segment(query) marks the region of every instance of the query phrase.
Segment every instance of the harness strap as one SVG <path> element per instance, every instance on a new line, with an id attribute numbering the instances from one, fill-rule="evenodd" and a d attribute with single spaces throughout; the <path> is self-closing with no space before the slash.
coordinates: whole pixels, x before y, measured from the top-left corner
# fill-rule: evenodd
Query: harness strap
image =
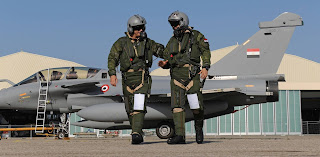
<path id="1" fill-rule="evenodd" d="M 192 88 L 194 84 L 192 79 L 187 86 L 185 86 L 181 83 L 175 79 L 174 80 L 174 84 L 181 88 L 186 90 L 187 91 L 191 89 L 189 88 Z"/>
<path id="2" fill-rule="evenodd" d="M 143 87 L 144 83 L 145 70 L 143 70 L 142 73 L 142 80 L 140 84 L 139 83 L 139 87 L 138 85 L 135 89 L 131 89 L 127 84 L 127 91 L 133 94 L 133 93 Z"/>
<path id="3" fill-rule="evenodd" d="M 139 56 L 137 50 L 136 46 L 133 46 L 136 57 L 138 57 Z"/>
<path id="4" fill-rule="evenodd" d="M 126 72 L 135 72 L 135 70 L 133 69 L 130 69 Z M 139 69 L 137 70 L 136 71 L 145 71 L 143 69 Z"/>

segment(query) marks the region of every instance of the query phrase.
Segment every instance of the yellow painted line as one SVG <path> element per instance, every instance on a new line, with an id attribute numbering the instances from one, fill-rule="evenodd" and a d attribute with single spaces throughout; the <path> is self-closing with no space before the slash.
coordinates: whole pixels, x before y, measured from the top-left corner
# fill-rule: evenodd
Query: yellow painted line
<path id="1" fill-rule="evenodd" d="M 21 96 L 25 96 L 27 94 L 25 93 L 21 94 L 19 95 Z"/>
<path id="2" fill-rule="evenodd" d="M 245 85 L 245 87 L 254 87 L 254 85 Z"/>
<path id="3" fill-rule="evenodd" d="M 24 96 L 26 97 L 22 97 L 22 99 L 30 98 L 30 96 Z"/>
<path id="4" fill-rule="evenodd" d="M 242 44 L 245 45 L 251 41 L 249 40 L 247 40 L 247 41 Z"/>
<path id="5" fill-rule="evenodd" d="M 7 131 L 24 131 L 35 130 L 35 128 L 33 127 L 30 127 L 26 128 L 0 128 L 0 131 L 4 131 L 2 132 Z M 50 127 L 44 127 L 44 130 L 54 130 L 54 128 Z M 42 130 L 42 127 L 38 127 L 37 130 Z"/>

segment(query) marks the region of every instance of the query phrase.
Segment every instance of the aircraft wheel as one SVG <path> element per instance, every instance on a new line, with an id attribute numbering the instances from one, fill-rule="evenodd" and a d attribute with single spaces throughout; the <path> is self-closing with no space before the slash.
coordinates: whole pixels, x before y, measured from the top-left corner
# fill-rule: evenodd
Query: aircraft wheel
<path id="1" fill-rule="evenodd" d="M 65 136 L 65 132 L 63 131 L 59 131 L 57 135 L 58 139 L 63 139 Z"/>
<path id="2" fill-rule="evenodd" d="M 160 123 L 156 129 L 156 135 L 161 139 L 167 139 L 173 136 L 174 134 L 174 128 L 172 124 L 173 123 L 167 122 L 164 122 Z"/>

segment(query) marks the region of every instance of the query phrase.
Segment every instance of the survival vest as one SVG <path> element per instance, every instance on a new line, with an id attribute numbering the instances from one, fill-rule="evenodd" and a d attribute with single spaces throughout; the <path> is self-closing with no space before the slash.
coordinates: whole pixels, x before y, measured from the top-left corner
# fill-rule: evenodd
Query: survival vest
<path id="1" fill-rule="evenodd" d="M 149 38 L 146 39 L 142 41 L 136 41 L 132 43 L 130 38 L 128 37 L 124 37 L 120 39 L 120 40 L 123 52 L 120 55 L 120 71 L 125 72 L 126 72 L 130 69 L 134 69 L 132 70 L 137 71 L 141 69 L 148 71 L 148 70 L 152 65 L 152 53 L 149 49 L 151 48 L 148 44 Z"/>
<path id="2" fill-rule="evenodd" d="M 192 30 L 187 32 L 179 39 L 175 38 L 177 37 L 172 37 L 169 42 L 169 52 L 171 53 L 169 61 L 170 65 L 173 67 L 177 66 L 180 67 L 184 66 L 186 64 L 190 64 L 195 66 L 200 67 L 200 60 L 201 52 L 199 48 L 199 41 L 195 39 L 197 39 L 200 32 L 193 30 L 189 29 Z"/>

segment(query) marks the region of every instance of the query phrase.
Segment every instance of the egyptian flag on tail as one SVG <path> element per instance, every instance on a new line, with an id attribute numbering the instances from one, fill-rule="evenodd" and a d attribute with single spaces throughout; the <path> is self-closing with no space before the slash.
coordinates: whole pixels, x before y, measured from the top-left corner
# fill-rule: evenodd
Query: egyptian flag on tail
<path id="1" fill-rule="evenodd" d="M 251 49 L 247 49 L 247 58 L 259 58 L 260 56 L 260 49 L 258 48 L 249 48 Z"/>

